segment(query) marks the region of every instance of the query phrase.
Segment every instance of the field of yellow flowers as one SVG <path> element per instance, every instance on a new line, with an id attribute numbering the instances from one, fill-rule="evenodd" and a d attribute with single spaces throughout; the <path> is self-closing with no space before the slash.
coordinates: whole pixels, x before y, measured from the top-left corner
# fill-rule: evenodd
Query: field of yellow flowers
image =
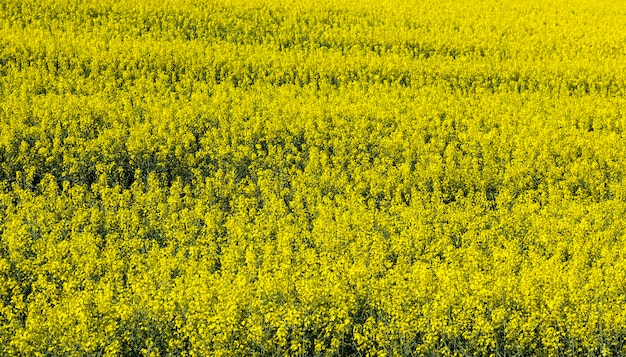
<path id="1" fill-rule="evenodd" d="M 0 5 L 0 356 L 626 356 L 626 3 L 615 0 L 208 0 L 1 0 Z"/>

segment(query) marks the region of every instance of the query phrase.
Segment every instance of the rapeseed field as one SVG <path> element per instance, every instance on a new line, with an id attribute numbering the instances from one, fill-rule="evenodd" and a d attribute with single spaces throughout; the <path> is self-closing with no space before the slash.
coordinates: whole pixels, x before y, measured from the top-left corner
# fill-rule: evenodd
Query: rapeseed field
<path id="1" fill-rule="evenodd" d="M 626 344 L 626 2 L 614 0 L 205 0 L 0 0 L 0 356 L 625 356 Z"/>

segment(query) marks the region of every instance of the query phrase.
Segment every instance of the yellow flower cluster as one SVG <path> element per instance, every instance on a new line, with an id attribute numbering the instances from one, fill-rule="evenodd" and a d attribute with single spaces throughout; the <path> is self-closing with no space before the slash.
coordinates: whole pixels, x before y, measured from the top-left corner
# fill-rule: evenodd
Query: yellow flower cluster
<path id="1" fill-rule="evenodd" d="M 332 0 L 139 1 L 135 0 L 4 0 L 0 2 L 0 356 L 119 356 L 626 356 L 626 66 L 626 4 L 609 0 Z"/>

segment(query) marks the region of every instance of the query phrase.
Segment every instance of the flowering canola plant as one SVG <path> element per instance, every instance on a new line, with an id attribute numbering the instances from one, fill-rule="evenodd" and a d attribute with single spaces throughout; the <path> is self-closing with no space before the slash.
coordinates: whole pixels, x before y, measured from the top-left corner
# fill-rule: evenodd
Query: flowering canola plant
<path id="1" fill-rule="evenodd" d="M 219 1 L 165 0 L 5 0 L 0 3 L 0 355 L 47 356 L 470 356 L 618 356 L 626 354 L 626 3 L 610 0 L 360 0 L 231 0 Z"/>

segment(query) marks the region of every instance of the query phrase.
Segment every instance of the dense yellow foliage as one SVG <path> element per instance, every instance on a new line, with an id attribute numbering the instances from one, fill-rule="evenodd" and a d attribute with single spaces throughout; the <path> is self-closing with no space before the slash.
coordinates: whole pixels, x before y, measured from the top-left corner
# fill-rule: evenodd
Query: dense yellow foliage
<path id="1" fill-rule="evenodd" d="M 292 356 L 419 356 L 626 355 L 626 3 L 615 0 L 366 0 L 256 0 L 202 1 L 180 0 L 0 0 L 0 355 Z"/>

